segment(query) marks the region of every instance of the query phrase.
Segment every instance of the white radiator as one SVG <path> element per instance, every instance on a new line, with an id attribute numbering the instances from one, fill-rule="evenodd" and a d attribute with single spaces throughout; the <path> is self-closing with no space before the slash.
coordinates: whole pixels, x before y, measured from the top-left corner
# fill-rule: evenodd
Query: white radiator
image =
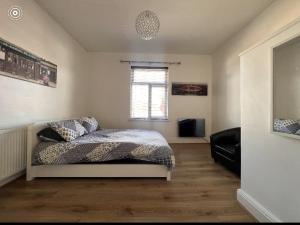
<path id="1" fill-rule="evenodd" d="M 26 166 L 27 132 L 26 127 L 21 127 L 19 128 L 0 130 L 0 186 L 5 184 L 17 177 L 21 175 L 25 170 Z"/>

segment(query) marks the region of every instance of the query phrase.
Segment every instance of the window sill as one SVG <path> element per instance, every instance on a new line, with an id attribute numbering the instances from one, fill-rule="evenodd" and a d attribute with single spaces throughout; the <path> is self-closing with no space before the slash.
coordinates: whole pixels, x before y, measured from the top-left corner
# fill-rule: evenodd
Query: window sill
<path id="1" fill-rule="evenodd" d="M 169 122 L 169 119 L 142 119 L 134 118 L 130 118 L 129 121 L 133 121 L 148 122 Z"/>

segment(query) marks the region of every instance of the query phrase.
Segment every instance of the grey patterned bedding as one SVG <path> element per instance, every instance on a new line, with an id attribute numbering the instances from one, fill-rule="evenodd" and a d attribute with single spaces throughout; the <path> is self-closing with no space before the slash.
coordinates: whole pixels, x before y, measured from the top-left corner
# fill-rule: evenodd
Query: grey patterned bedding
<path id="1" fill-rule="evenodd" d="M 164 165 L 169 168 L 174 167 L 174 158 L 172 150 L 164 138 L 158 132 L 149 130 L 127 129 L 106 129 L 102 130 L 96 131 L 69 142 L 61 142 L 57 143 L 53 142 L 41 142 L 38 144 L 33 152 L 33 165 L 47 165 L 89 163 L 98 163 L 119 160 L 136 160 L 150 162 L 156 164 Z"/>

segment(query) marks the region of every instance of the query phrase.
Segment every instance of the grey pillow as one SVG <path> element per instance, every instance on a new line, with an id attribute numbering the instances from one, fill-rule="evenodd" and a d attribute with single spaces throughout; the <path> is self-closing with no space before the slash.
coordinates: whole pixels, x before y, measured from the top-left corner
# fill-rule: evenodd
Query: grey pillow
<path id="1" fill-rule="evenodd" d="M 288 133 L 291 134 L 295 134 L 300 128 L 300 123 L 299 125 L 298 121 L 290 119 L 275 119 L 274 122 L 274 130 L 280 132 Z"/>
<path id="2" fill-rule="evenodd" d="M 71 141 L 83 135 L 88 133 L 84 127 L 76 120 L 63 120 L 65 121 L 61 121 L 49 123 L 49 126 L 59 134 L 63 139 L 67 141 Z"/>
<path id="3" fill-rule="evenodd" d="M 300 126 L 299 123 L 295 123 L 291 124 L 285 127 L 293 134 L 296 134 L 297 131 L 300 130 Z"/>
<path id="4" fill-rule="evenodd" d="M 99 129 L 99 125 L 97 121 L 94 117 L 81 117 L 79 120 L 79 121 L 81 124 L 87 131 L 89 133 L 93 132 Z"/>
<path id="5" fill-rule="evenodd" d="M 48 141 L 53 142 L 60 142 L 65 140 L 61 137 L 61 135 L 55 131 L 50 127 L 47 127 L 43 129 L 37 133 L 38 138 L 43 141 L 50 142 Z"/>

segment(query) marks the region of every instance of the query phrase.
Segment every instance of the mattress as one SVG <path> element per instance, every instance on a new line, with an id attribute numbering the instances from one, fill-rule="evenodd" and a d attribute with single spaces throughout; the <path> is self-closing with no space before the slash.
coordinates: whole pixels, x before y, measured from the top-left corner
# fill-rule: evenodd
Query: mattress
<path id="1" fill-rule="evenodd" d="M 145 164 L 156 164 L 163 165 L 169 168 L 173 167 L 175 163 L 174 153 L 162 135 L 156 131 L 135 129 L 102 129 L 83 136 L 69 142 L 40 142 L 33 151 L 32 160 L 32 165 L 47 165 L 99 163 L 104 164 L 110 163 L 125 164 L 123 163 L 134 164 L 138 163 Z"/>

